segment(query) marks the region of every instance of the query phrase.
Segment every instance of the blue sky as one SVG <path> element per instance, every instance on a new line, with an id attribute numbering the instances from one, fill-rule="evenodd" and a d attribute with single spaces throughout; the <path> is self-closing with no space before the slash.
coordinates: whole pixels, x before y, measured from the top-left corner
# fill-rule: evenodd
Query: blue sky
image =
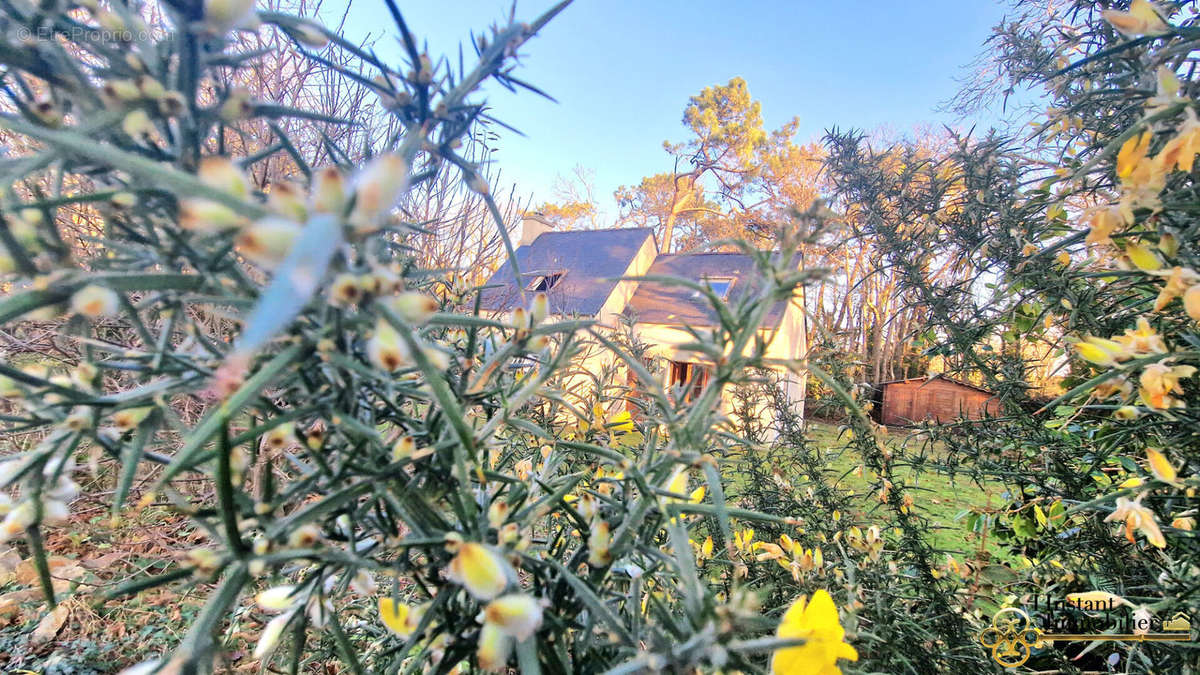
<path id="1" fill-rule="evenodd" d="M 1005 5 L 995 0 L 861 0 L 856 2 L 661 0 L 576 0 L 524 48 L 519 76 L 555 96 L 557 104 L 526 92 L 516 96 L 493 84 L 485 90 L 497 116 L 527 135 L 504 134 L 497 154 L 504 176 L 536 203 L 553 198 L 555 179 L 580 165 L 594 172 L 595 194 L 603 213 L 601 225 L 611 225 L 617 212 L 611 194 L 618 185 L 638 183 L 642 176 L 670 170 L 672 164 L 661 143 L 686 139 L 680 120 L 688 98 L 704 88 L 740 76 L 746 79 L 752 96 L 761 101 L 766 127 L 776 128 L 794 116 L 800 118 L 799 140 L 817 139 L 831 126 L 905 132 L 923 124 L 955 123 L 934 108 L 954 94 L 967 66 L 981 51 L 991 29 L 1004 15 Z M 499 0 L 450 0 L 422 3 L 398 1 L 413 32 L 427 40 L 431 55 L 456 54 L 459 43 L 507 14 L 511 3 Z M 358 0 L 352 7 L 346 34 L 355 39 L 369 32 L 383 36 L 376 45 L 380 55 L 400 61 L 396 32 L 382 0 Z M 529 20 L 553 4 L 547 1 L 524 0 L 517 5 L 517 18 Z"/>

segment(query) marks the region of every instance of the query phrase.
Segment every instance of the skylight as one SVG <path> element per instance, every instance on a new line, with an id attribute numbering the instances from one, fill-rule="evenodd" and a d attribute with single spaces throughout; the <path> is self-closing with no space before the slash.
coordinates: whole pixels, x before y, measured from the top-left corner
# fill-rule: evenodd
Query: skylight
<path id="1" fill-rule="evenodd" d="M 541 292 L 548 291 L 560 282 L 566 272 L 559 272 L 545 275 L 537 275 L 532 278 L 531 282 L 527 285 L 526 290 L 534 292 Z"/>
<path id="2" fill-rule="evenodd" d="M 705 277 L 704 281 L 713 291 L 720 298 L 725 299 L 733 283 L 733 278 L 727 277 Z"/>

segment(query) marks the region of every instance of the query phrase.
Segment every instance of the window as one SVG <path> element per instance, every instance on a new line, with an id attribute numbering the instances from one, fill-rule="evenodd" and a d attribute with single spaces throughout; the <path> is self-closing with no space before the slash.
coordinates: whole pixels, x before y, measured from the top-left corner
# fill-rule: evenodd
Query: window
<path id="1" fill-rule="evenodd" d="M 700 395 L 707 383 L 709 375 L 708 369 L 701 364 L 677 361 L 670 361 L 669 384 L 672 389 L 679 387 L 683 392 L 683 400 L 687 402 L 693 401 Z"/>
<path id="2" fill-rule="evenodd" d="M 703 280 L 713 291 L 720 299 L 726 299 L 727 295 L 734 281 L 732 277 L 705 277 Z"/>
<path id="3" fill-rule="evenodd" d="M 543 292 L 548 291 L 560 282 L 566 272 L 560 272 L 544 275 L 534 275 L 526 290 L 534 292 Z"/>

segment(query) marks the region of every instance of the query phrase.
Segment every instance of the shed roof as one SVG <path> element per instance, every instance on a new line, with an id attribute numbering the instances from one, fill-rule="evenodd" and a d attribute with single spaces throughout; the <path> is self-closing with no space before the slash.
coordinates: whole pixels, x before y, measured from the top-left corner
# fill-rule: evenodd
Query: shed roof
<path id="1" fill-rule="evenodd" d="M 941 380 L 989 394 L 993 393 L 984 388 L 956 378 L 948 377 L 938 374 L 909 378 L 905 378 L 881 382 L 874 384 L 875 388 L 881 388 L 887 385 L 919 381 L 924 382 L 932 380 Z"/>
<path id="2" fill-rule="evenodd" d="M 753 259 L 748 255 L 741 253 L 712 252 L 714 253 L 668 254 L 659 255 L 647 273 L 651 276 L 668 276 L 698 281 L 724 278 L 733 279 L 725 300 L 732 303 L 749 293 L 756 292 L 760 286 Z M 639 322 L 670 325 L 710 326 L 717 324 L 717 319 L 707 299 L 699 292 L 684 286 L 654 282 L 641 282 L 629 304 L 629 310 Z M 774 328 L 778 326 L 786 309 L 787 301 L 779 301 L 771 307 L 763 322 L 763 327 Z"/>
<path id="3" fill-rule="evenodd" d="M 537 277 L 549 274 L 565 273 L 547 293 L 552 314 L 593 316 L 597 314 L 645 242 L 654 235 L 652 228 L 613 228 L 607 229 L 544 232 L 528 245 L 519 247 L 515 252 L 523 280 L 518 287 L 510 265 L 504 264 L 489 278 L 481 299 L 482 307 L 492 312 L 513 309 L 523 304 L 521 290 Z"/>

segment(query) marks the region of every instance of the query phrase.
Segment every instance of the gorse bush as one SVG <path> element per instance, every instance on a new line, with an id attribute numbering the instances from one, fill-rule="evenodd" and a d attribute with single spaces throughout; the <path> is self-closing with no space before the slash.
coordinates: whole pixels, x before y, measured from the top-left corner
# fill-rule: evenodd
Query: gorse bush
<path id="1" fill-rule="evenodd" d="M 707 385 L 691 400 L 666 386 L 654 354 L 631 330 L 548 313 L 547 296 L 528 292 L 521 308 L 499 318 L 480 312 L 479 269 L 444 269 L 448 250 L 415 214 L 459 184 L 487 207 L 507 265 L 519 265 L 477 141 L 496 120 L 477 91 L 485 81 L 540 94 L 514 72 L 518 52 L 564 5 L 530 22 L 492 27 L 456 60 L 431 58 L 391 2 L 402 62 L 391 64 L 311 20 L 233 0 L 7 5 L 0 8 L 4 135 L 0 270 L 9 293 L 0 304 L 0 325 L 51 321 L 62 359 L 0 363 L 7 445 L 0 467 L 0 537 L 32 560 L 49 608 L 62 598 L 48 562 L 46 530 L 70 524 L 80 473 L 99 470 L 111 482 L 114 523 L 136 509 L 163 508 L 188 518 L 205 538 L 173 564 L 99 592 L 101 602 L 167 586 L 200 589 L 207 600 L 174 651 L 133 668 L 137 672 L 209 672 L 229 665 L 225 649 L 241 626 L 257 624 L 252 658 L 266 668 L 376 672 L 452 671 L 593 672 L 982 672 L 999 667 L 976 637 L 996 609 L 1038 596 L 1113 600 L 1145 617 L 1198 616 L 1195 513 L 1200 295 L 1193 159 L 1200 149 L 1194 65 L 1195 9 L 1135 2 L 1124 11 L 1077 2 L 1019 16 L 996 33 L 997 66 L 1012 88 L 1042 84 L 1053 107 L 1029 136 L 963 138 L 939 150 L 899 146 L 877 152 L 856 132 L 828 136 L 830 199 L 756 231 L 758 245 L 724 241 L 751 257 L 762 283 L 728 303 L 703 284 L 677 280 L 711 302 L 718 321 L 682 347 L 714 365 Z M 819 346 L 807 361 L 769 362 L 759 327 L 769 310 L 827 272 L 794 267 L 806 250 L 843 243 L 848 236 L 868 238 L 907 304 L 923 307 L 916 343 L 997 395 L 997 416 L 896 434 L 870 420 L 863 365 Z M 280 51 L 377 100 L 370 121 L 262 100 L 246 73 L 279 64 Z M 1023 645 L 1031 667 L 1158 672 L 1195 666 L 1194 645 L 1126 643 L 1091 648 L 1076 662 L 1047 644 Z M 766 373 L 782 365 L 810 375 L 829 415 L 845 423 L 820 439 Z M 943 545 L 931 480 L 950 484 L 968 537 Z M 1062 396 L 1047 403 L 1029 373 L 1049 359 L 1066 371 Z M 584 370 L 585 352 L 605 365 Z"/>
<path id="2" fill-rule="evenodd" d="M 1149 621 L 1200 615 L 1196 595 L 1199 550 L 1195 534 L 1197 445 L 1196 374 L 1200 296 L 1197 251 L 1195 156 L 1197 152 L 1196 4 L 1135 1 L 1117 9 L 1080 1 L 1021 11 L 995 37 L 997 89 L 1044 91 L 1049 108 L 1022 138 L 960 139 L 945 155 L 930 157 L 903 146 L 877 152 L 855 133 L 839 133 L 828 138 L 835 191 L 861 235 L 878 238 L 887 253 L 884 264 L 901 272 L 907 299 L 931 309 L 925 343 L 997 394 L 1001 414 L 987 423 L 934 426 L 930 437 L 949 450 L 940 470 L 1005 485 L 1007 500 L 970 513 L 966 522 L 975 533 L 1000 546 L 970 562 L 978 573 L 969 591 L 999 605 L 1029 606 L 1032 597 L 1101 599 Z M 1126 642 L 1072 647 L 1084 655 L 1072 665 L 1058 648 L 1023 648 L 1031 667 L 1109 669 L 1124 672 L 1187 672 L 1198 664 L 1194 645 Z M 1061 397 L 1042 398 L 1031 374 L 1047 361 L 1063 376 Z M 945 264 L 958 269 L 953 282 L 931 283 L 927 270 Z"/>
<path id="3" fill-rule="evenodd" d="M 729 307 L 700 287 L 720 311 L 721 326 L 693 347 L 718 362 L 711 385 L 691 405 L 681 405 L 614 336 L 581 321 L 549 316 L 544 294 L 501 320 L 479 315 L 476 290 L 422 265 L 411 244 L 423 229 L 392 208 L 414 186 L 452 172 L 487 202 L 501 234 L 507 227 L 479 167 L 459 154 L 460 145 L 489 115 L 473 95 L 484 80 L 532 90 L 511 73 L 517 52 L 562 6 L 533 21 L 498 27 L 475 40 L 475 66 L 431 59 L 391 4 L 406 63 L 394 67 L 308 20 L 255 10 L 251 2 L 165 3 L 152 31 L 139 5 L 4 8 L 5 28 L 29 37 L 21 50 L 4 51 L 9 111 L 0 121 L 26 152 L 8 158 L 2 240 L 9 295 L 0 306 L 0 322 L 55 318 L 78 355 L 64 367 L 1 365 L 11 433 L 36 441 L 3 459 L 3 485 L 18 487 L 3 523 L 3 537 L 29 548 L 50 606 L 56 602 L 43 529 L 67 521 L 80 452 L 117 463 L 112 518 L 163 499 L 208 536 L 168 573 L 133 580 L 107 594 L 119 598 L 165 584 L 205 584 L 209 598 L 175 652 L 137 667 L 138 671 L 193 672 L 218 668 L 226 621 L 252 596 L 254 615 L 265 619 L 253 656 L 265 663 L 300 667 L 335 658 L 352 672 L 477 669 L 563 672 L 763 668 L 775 647 L 786 671 L 853 658 L 831 596 L 823 591 L 795 605 L 778 631 L 747 589 L 709 584 L 710 571 L 735 568 L 734 519 L 789 520 L 736 508 L 725 499 L 717 456 L 733 439 L 717 409 L 722 388 L 739 384 L 763 358 L 757 327 L 771 307 L 812 276 L 785 263 L 825 227 L 820 208 L 780 226 L 773 251 L 746 249 L 765 280 L 758 291 Z M 236 31 L 264 30 L 263 21 L 294 39 L 296 52 L 371 90 L 399 124 L 397 132 L 364 154 L 323 135 L 315 153 L 336 160 L 318 167 L 277 123 L 265 142 L 251 134 L 271 120 L 348 123 L 305 110 L 280 107 L 224 82 L 266 55 L 237 49 Z M 611 393 L 588 398 L 569 393 L 571 359 L 580 349 L 606 349 L 633 374 L 643 419 L 612 415 Z M 728 551 L 699 570 L 689 530 L 703 525 Z M 67 209 L 81 209 L 89 227 L 74 246 L 60 230 Z M 247 173 L 273 157 L 294 170 L 251 183 Z M 315 50 L 350 51 L 359 67 L 344 68 Z M 128 504 L 138 475 L 152 481 L 136 504 Z M 179 489 L 183 477 L 201 477 L 211 489 Z M 181 405 L 199 403 L 199 419 L 181 416 Z"/>

